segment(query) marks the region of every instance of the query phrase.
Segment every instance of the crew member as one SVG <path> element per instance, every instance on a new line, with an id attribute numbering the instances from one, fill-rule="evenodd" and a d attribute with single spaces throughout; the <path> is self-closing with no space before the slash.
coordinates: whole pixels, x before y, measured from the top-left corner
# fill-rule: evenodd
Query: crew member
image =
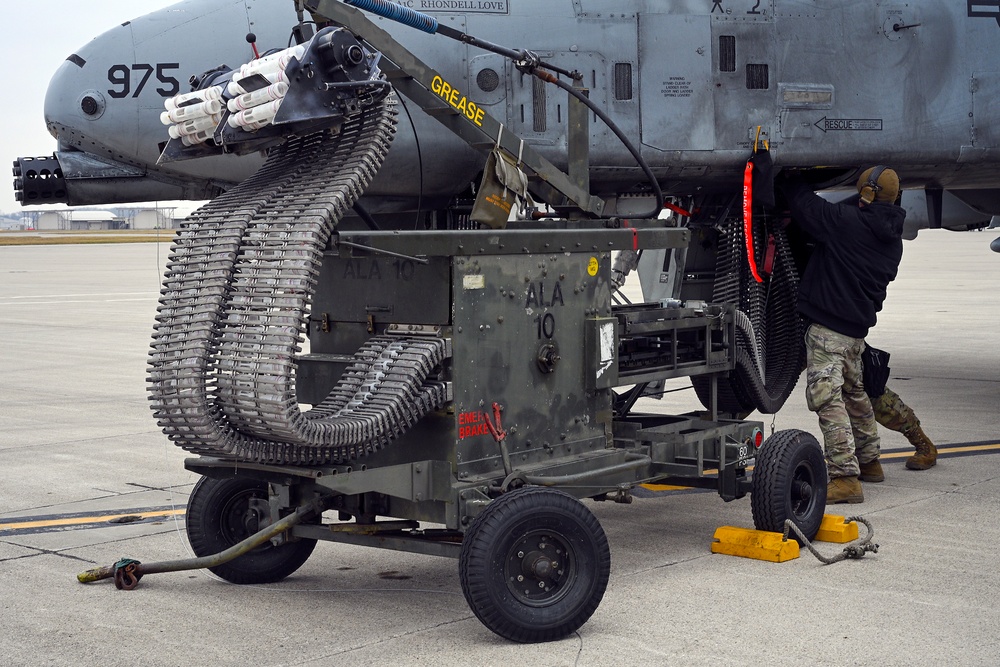
<path id="1" fill-rule="evenodd" d="M 808 408 L 817 413 L 823 435 L 829 476 L 827 503 L 861 503 L 864 499 L 859 477 L 872 478 L 883 475 L 879 461 L 880 443 L 872 406 L 863 386 L 861 360 L 865 338 L 883 304 L 888 284 L 895 278 L 902 255 L 902 231 L 905 211 L 895 203 L 899 193 L 898 175 L 889 167 L 875 166 L 863 172 L 857 184 L 860 196 L 858 205 L 831 203 L 816 195 L 800 177 L 783 175 L 777 182 L 785 196 L 793 218 L 816 243 L 800 282 L 797 308 L 806 321 L 807 382 L 806 395 Z"/>
<path id="2" fill-rule="evenodd" d="M 889 429 L 903 434 L 916 450 L 915 454 L 909 457 L 905 464 L 907 469 L 916 470 L 924 470 L 928 469 L 936 464 L 937 450 L 935 446 L 923 431 L 919 420 L 911 408 L 905 404 L 899 396 L 890 389 L 886 387 L 880 395 L 876 396 L 869 395 L 877 423 Z"/>
<path id="3" fill-rule="evenodd" d="M 920 422 L 911 408 L 907 406 L 897 394 L 886 387 L 890 372 L 889 362 L 890 353 L 870 345 L 866 342 L 862 357 L 862 377 L 865 390 L 872 404 L 876 421 L 883 426 L 903 434 L 918 451 L 906 461 L 906 467 L 913 470 L 925 470 L 935 465 L 938 451 L 920 427 Z M 884 475 L 880 469 L 876 474 L 866 478 L 862 473 L 861 481 L 880 482 L 884 480 Z"/>

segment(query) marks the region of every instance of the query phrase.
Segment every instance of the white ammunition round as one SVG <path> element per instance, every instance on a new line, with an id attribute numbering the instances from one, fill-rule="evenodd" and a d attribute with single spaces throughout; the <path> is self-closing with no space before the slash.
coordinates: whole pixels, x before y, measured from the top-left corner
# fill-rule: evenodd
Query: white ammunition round
<path id="1" fill-rule="evenodd" d="M 216 115 L 222 112 L 222 103 L 220 99 L 215 99 L 196 104 L 179 107 L 171 111 L 167 111 L 161 114 L 161 123 L 169 124 L 163 120 L 166 118 L 174 123 L 178 123 L 196 118 Z"/>
<path id="2" fill-rule="evenodd" d="M 244 76 L 237 79 L 234 74 L 234 79 L 228 84 L 227 91 L 230 96 L 234 97 L 246 94 L 250 92 L 243 87 L 239 81 L 248 77 Z M 288 83 L 288 78 L 283 70 L 275 70 L 262 75 L 268 80 L 269 84 L 282 83 Z"/>
<path id="3" fill-rule="evenodd" d="M 165 100 L 164 105 L 167 111 L 170 111 L 180 107 L 186 103 L 193 100 L 201 102 L 220 99 L 223 91 L 222 86 L 213 86 L 206 89 L 178 95 Z"/>
<path id="4" fill-rule="evenodd" d="M 254 131 L 270 123 L 274 118 L 281 103 L 281 100 L 276 100 L 271 102 L 238 112 L 230 116 L 228 122 L 231 127 L 244 129 L 248 131 Z"/>
<path id="5" fill-rule="evenodd" d="M 288 88 L 288 84 L 284 82 L 278 82 L 267 87 L 229 100 L 228 105 L 229 111 L 235 113 L 239 111 L 248 109 L 258 105 L 283 98 L 287 92 Z"/>
<path id="6" fill-rule="evenodd" d="M 171 125 L 168 131 L 171 137 L 175 139 L 185 136 L 190 136 L 205 130 L 214 130 L 220 121 L 220 116 L 206 116 L 186 121 L 176 125 Z"/>
<path id="7" fill-rule="evenodd" d="M 193 135 L 185 135 L 180 137 L 180 139 L 185 146 L 191 146 L 203 143 L 213 136 L 213 132 L 205 130 L 207 131 L 202 131 Z"/>

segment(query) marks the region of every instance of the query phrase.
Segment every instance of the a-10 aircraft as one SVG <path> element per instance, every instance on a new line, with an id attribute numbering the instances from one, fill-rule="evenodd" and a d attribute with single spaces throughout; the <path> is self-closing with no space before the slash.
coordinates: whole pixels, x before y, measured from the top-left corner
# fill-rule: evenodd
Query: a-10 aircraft
<path id="1" fill-rule="evenodd" d="M 860 168 L 879 161 L 891 164 L 901 176 L 903 188 L 926 194 L 925 223 L 934 228 L 952 219 L 959 228 L 978 225 L 1000 211 L 1000 113 L 995 105 L 1000 75 L 990 64 L 1000 32 L 1000 4 L 985 2 L 860 2 L 785 0 L 546 0 L 407 0 L 398 4 L 434 15 L 442 24 L 515 49 L 530 49 L 552 63 L 583 72 L 590 97 L 633 139 L 668 195 L 728 194 L 740 186 L 745 160 L 759 130 L 780 166 L 810 169 L 818 189 L 853 185 Z M 188 79 L 223 64 L 234 68 L 254 56 L 245 36 L 254 32 L 259 50 L 286 47 L 297 19 L 295 0 L 189 0 L 122 23 L 73 52 L 52 78 L 45 104 L 45 122 L 58 141 L 54 164 L 63 178 L 25 179 L 36 165 L 22 158 L 18 193 L 23 204 L 64 203 L 75 205 L 178 199 L 208 199 L 252 174 L 262 161 L 257 154 L 156 165 L 167 136 L 159 120 L 165 99 L 188 90 Z M 502 56 L 380 19 L 378 23 L 476 103 L 558 166 L 566 166 L 566 97 L 521 74 Z M 371 209 L 447 210 L 475 180 L 485 158 L 411 106 L 385 166 L 365 195 Z M 616 138 L 598 122 L 591 123 L 590 181 L 593 193 L 609 199 L 643 188 L 643 176 Z"/>
<path id="2" fill-rule="evenodd" d="M 589 150 L 584 186 L 602 202 L 601 215 L 627 217 L 649 209 L 654 200 L 649 175 L 694 229 L 708 228 L 671 273 L 664 263 L 660 282 L 672 285 L 658 296 L 736 301 L 748 315 L 743 378 L 721 402 L 731 413 L 778 410 L 802 369 L 791 297 L 769 300 L 766 285 L 778 281 L 794 292 L 794 251 L 781 233 L 763 231 L 757 249 L 777 245 L 778 267 L 761 288 L 750 289 L 745 270 L 737 288 L 721 286 L 722 263 L 735 261 L 741 246 L 740 199 L 748 156 L 766 143 L 777 167 L 803 170 L 817 190 L 853 189 L 860 171 L 875 163 L 890 164 L 900 175 L 913 236 L 915 225 L 966 229 L 985 226 L 1000 209 L 1000 71 L 990 64 L 1000 36 L 1000 4 L 988 2 L 785 0 L 401 0 L 396 5 L 432 16 L 445 32 L 472 36 L 528 54 L 563 72 L 577 72 L 592 104 L 614 122 L 649 166 L 646 173 L 616 135 L 594 115 L 588 120 Z M 318 0 L 189 0 L 118 25 L 70 54 L 52 79 L 45 104 L 45 122 L 59 144 L 52 158 L 21 158 L 15 163 L 16 189 L 23 204 L 60 203 L 82 205 L 177 199 L 211 199 L 246 179 L 263 163 L 263 151 L 237 152 L 189 160 L 161 159 L 169 137 L 161 119 L 165 102 L 262 53 L 286 49 L 327 19 L 310 15 Z M 433 92 L 463 114 L 485 112 L 556 167 L 571 171 L 568 97 L 501 53 L 374 16 L 373 22 L 439 74 L 444 85 Z M 450 229 L 465 221 L 490 146 L 473 147 L 405 97 L 390 153 L 359 201 L 367 223 L 395 229 Z M 790 273 L 779 280 L 783 257 Z"/>
<path id="3" fill-rule="evenodd" d="M 574 498 L 631 502 L 630 488 L 647 481 L 715 489 L 728 501 L 750 494 L 755 527 L 814 538 L 824 517 L 828 473 L 816 438 L 795 429 L 764 438 L 762 422 L 744 419 L 754 409 L 771 414 L 781 407 L 804 368 L 803 326 L 795 309 L 799 271 L 809 244 L 767 199 L 770 164 L 803 170 L 816 187 L 852 189 L 860 169 L 875 163 L 895 166 L 905 187 L 925 194 L 928 224 L 936 226 L 958 206 L 986 216 L 1000 211 L 998 72 L 990 71 L 1000 9 L 980 3 L 736 0 L 190 0 L 119 26 L 71 55 L 53 80 L 45 112 L 60 149 L 51 160 L 19 160 L 22 200 L 88 203 L 147 199 L 212 198 L 177 231 L 169 254 L 149 355 L 149 404 L 169 440 L 195 455 L 184 466 L 202 476 L 190 495 L 185 525 L 196 559 L 144 565 L 131 559 L 77 576 L 81 582 L 113 576 L 119 588 L 133 588 L 143 574 L 206 566 L 233 583 L 272 583 L 299 569 L 319 539 L 457 557 L 463 593 L 475 615 L 492 631 L 513 641 L 550 641 L 574 633 L 593 614 L 609 581 L 611 550 L 596 517 Z M 667 416 L 632 409 L 651 384 L 688 376 L 707 410 Z M 614 303 L 626 274 L 637 267 L 644 282 L 644 303 Z M 875 550 L 870 533 L 853 557 Z M 544 206 L 507 199 L 527 192 Z"/>

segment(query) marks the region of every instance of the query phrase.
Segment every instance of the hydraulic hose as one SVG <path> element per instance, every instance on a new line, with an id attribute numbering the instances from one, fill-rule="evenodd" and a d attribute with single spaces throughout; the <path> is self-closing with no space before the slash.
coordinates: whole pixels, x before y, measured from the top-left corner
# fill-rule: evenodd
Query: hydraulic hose
<path id="1" fill-rule="evenodd" d="M 364 10 L 431 34 L 438 32 L 440 26 L 435 18 L 431 16 L 387 0 L 343 0 L 345 4 Z"/>

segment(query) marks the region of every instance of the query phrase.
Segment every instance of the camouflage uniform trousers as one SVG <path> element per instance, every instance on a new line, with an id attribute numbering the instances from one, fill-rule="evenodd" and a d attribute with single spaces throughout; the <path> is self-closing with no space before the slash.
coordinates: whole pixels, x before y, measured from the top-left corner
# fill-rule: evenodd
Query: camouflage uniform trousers
<path id="1" fill-rule="evenodd" d="M 886 386 L 884 393 L 878 397 L 871 400 L 875 418 L 878 423 L 891 430 L 899 432 L 906 436 L 914 429 L 920 426 L 920 422 L 913 410 L 904 403 L 901 398 Z"/>
<path id="2" fill-rule="evenodd" d="M 830 478 L 860 475 L 859 462 L 868 463 L 879 458 L 880 442 L 872 405 L 864 390 L 860 355 L 864 348 L 864 340 L 843 335 L 817 324 L 811 324 L 806 332 L 807 370 L 806 398 L 809 409 L 817 413 L 824 440 L 826 459 Z"/>

